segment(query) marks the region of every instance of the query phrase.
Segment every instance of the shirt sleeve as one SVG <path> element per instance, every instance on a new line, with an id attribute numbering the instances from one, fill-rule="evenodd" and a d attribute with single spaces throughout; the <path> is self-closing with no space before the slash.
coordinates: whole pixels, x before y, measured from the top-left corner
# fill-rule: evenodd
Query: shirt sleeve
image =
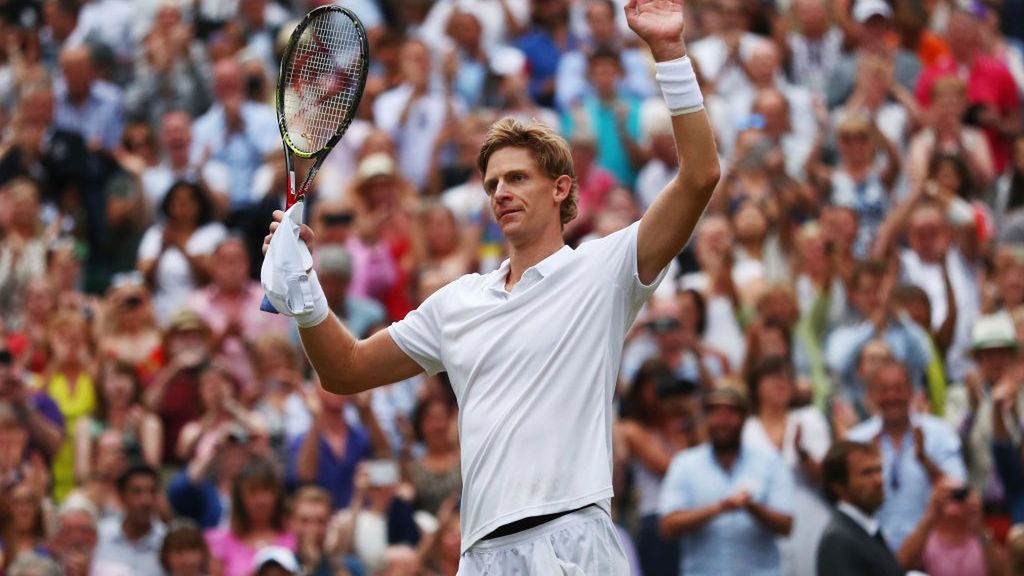
<path id="1" fill-rule="evenodd" d="M 964 481 L 967 475 L 961 451 L 961 444 L 959 436 L 941 420 L 936 420 L 934 424 L 925 431 L 926 437 L 926 443 L 931 445 L 927 451 L 930 456 L 945 474 L 958 481 Z M 929 436 L 934 437 L 929 442 Z"/>
<path id="2" fill-rule="evenodd" d="M 433 375 L 445 370 L 442 361 L 442 322 L 445 297 L 459 280 L 445 286 L 426 299 L 419 307 L 408 314 L 401 320 L 392 324 L 388 329 L 390 335 L 401 350 L 420 365 L 427 374 Z"/>
<path id="3" fill-rule="evenodd" d="M 597 265 L 608 271 L 606 277 L 624 288 L 632 311 L 635 314 L 657 288 L 666 275 L 669 266 L 664 267 L 650 284 L 645 284 L 639 279 L 638 264 L 638 241 L 639 221 L 624 229 L 597 240 L 583 244 L 580 249 L 589 251 Z"/>

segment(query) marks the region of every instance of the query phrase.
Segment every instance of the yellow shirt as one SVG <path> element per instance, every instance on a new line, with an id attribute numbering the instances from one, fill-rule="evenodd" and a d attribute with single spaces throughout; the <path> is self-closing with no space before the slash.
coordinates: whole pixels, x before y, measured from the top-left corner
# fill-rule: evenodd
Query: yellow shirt
<path id="1" fill-rule="evenodd" d="M 40 386 L 56 403 L 65 421 L 65 439 L 52 463 L 54 498 L 59 502 L 75 487 L 74 470 L 74 443 L 75 426 L 79 418 L 90 415 L 94 412 L 96 401 L 95 383 L 90 375 L 84 373 L 79 375 L 73 387 L 64 374 L 53 374 L 46 383 Z"/>

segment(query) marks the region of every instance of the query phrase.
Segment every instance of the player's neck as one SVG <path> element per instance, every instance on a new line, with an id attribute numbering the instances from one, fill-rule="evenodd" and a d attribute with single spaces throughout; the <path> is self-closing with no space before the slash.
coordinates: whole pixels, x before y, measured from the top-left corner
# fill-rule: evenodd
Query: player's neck
<path id="1" fill-rule="evenodd" d="M 511 291 L 521 278 L 525 271 L 555 253 L 565 245 L 559 230 L 558 234 L 547 234 L 536 241 L 518 246 L 514 245 L 511 248 L 509 273 L 505 285 L 506 290 Z"/>

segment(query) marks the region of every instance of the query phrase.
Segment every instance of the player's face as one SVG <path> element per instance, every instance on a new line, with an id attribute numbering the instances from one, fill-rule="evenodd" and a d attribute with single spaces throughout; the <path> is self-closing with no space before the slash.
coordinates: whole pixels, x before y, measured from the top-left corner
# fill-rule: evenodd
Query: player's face
<path id="1" fill-rule="evenodd" d="M 549 225 L 560 225 L 559 214 L 560 201 L 568 194 L 569 176 L 552 179 L 541 171 L 527 149 L 507 147 L 495 152 L 489 159 L 484 180 L 484 187 L 489 197 L 493 214 L 504 235 L 513 246 L 522 245 L 539 236 Z M 559 183 L 565 184 L 563 192 Z"/>

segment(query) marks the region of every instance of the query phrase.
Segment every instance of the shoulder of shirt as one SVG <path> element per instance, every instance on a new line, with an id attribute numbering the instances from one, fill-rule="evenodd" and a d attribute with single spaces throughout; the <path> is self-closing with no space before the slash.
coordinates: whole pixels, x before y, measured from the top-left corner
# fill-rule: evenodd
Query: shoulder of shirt
<path id="1" fill-rule="evenodd" d="M 690 466 L 695 464 L 699 464 L 701 460 L 705 459 L 709 456 L 710 448 L 710 444 L 706 442 L 701 444 L 685 449 L 677 453 L 672 459 L 670 466 Z"/>
<path id="2" fill-rule="evenodd" d="M 847 437 L 851 440 L 858 441 L 864 441 L 869 439 L 877 433 L 880 428 L 880 421 L 877 416 L 871 418 L 858 424 L 848 431 Z"/>

